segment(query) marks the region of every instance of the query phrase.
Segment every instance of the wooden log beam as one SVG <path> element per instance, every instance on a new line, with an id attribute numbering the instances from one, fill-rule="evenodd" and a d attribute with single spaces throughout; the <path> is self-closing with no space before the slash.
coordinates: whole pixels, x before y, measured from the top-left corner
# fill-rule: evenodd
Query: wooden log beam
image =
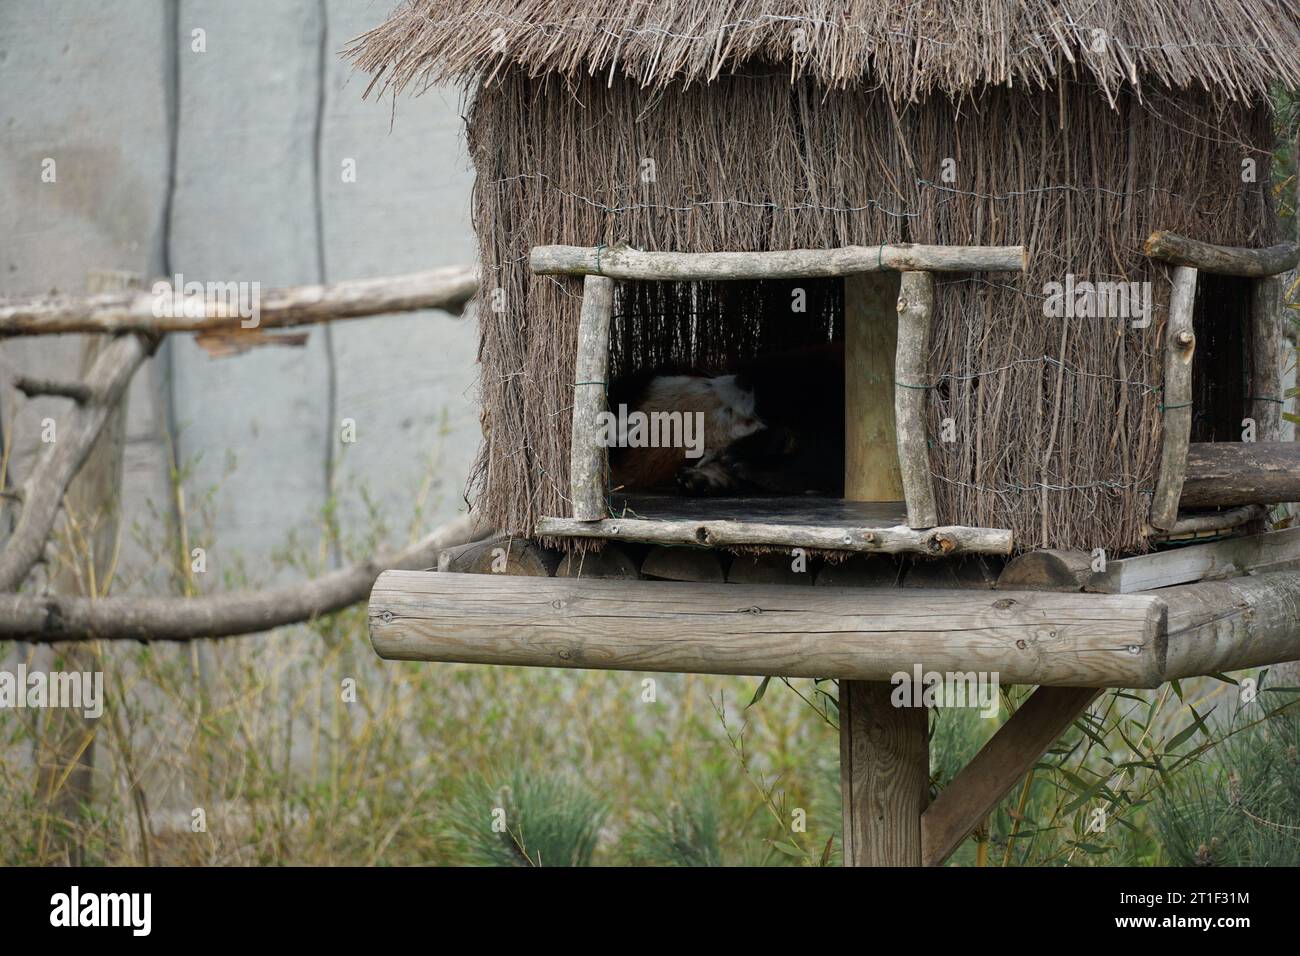
<path id="1" fill-rule="evenodd" d="M 595 275 L 625 280 L 676 281 L 740 280 L 831 277 L 867 272 L 894 271 L 964 272 L 975 271 L 1023 271 L 1027 264 L 1027 249 L 1022 246 L 941 246 L 905 244 L 874 246 L 851 246 L 829 249 L 800 249 L 762 252 L 716 252 L 706 253 L 648 252 L 623 246 L 582 247 L 559 245 L 533 247 L 530 258 L 531 271 L 538 274 Z"/>
<path id="2" fill-rule="evenodd" d="M 589 274 L 585 279 L 579 324 L 575 371 L 570 458 L 570 478 L 572 518 L 578 521 L 596 521 L 608 515 L 608 449 L 601 441 L 598 417 L 607 407 L 609 339 L 613 305 L 613 283 L 611 279 Z"/>
<path id="3" fill-rule="evenodd" d="M 19 301 L 0 301 L 0 336 L 125 332 L 156 333 L 219 331 L 240 334 L 245 321 L 228 296 L 187 296 L 173 304 L 170 286 L 155 286 L 157 290 L 104 294 L 87 297 L 51 296 Z M 476 268 L 459 266 L 402 275 L 261 291 L 257 329 L 292 327 L 344 319 L 436 308 L 458 313 L 479 287 Z M 165 297 L 167 308 L 159 310 L 160 295 Z"/>
<path id="4" fill-rule="evenodd" d="M 939 866 L 950 856 L 1051 745 L 1101 693 L 1096 687 L 1038 687 L 1033 693 L 938 796 L 921 817 L 922 862 L 925 866 Z"/>
<path id="5" fill-rule="evenodd" d="M 438 571 L 535 577 L 549 576 L 555 573 L 562 557 L 559 553 L 542 547 L 534 542 L 497 533 L 485 538 L 445 549 L 437 556 Z"/>
<path id="6" fill-rule="evenodd" d="M 760 523 L 730 520 L 662 520 L 618 518 L 590 521 L 543 516 L 537 523 L 537 534 L 561 537 L 592 537 L 657 544 L 720 547 L 744 546 L 798 547 L 873 553 L 915 553 L 933 555 L 953 555 L 966 553 L 1011 554 L 1012 534 L 1009 530 L 942 526 L 924 530 L 911 529 L 904 526 L 863 528 Z"/>
<path id="7" fill-rule="evenodd" d="M 1156 231 L 1144 242 L 1143 253 L 1149 257 L 1182 267 L 1190 267 L 1212 273 L 1257 278 L 1277 275 L 1295 268 L 1300 261 L 1300 244 L 1289 242 L 1265 248 L 1251 248 L 1220 246 L 1206 243 L 1166 231 Z"/>
<path id="8" fill-rule="evenodd" d="M 797 586 L 615 581 L 392 571 L 380 576 L 372 593 L 369 614 L 372 645 L 382 658 L 488 664 L 888 681 L 920 660 L 936 671 L 997 671 L 1003 682 L 1100 686 L 1154 686 L 1160 682 L 1165 602 L 1150 595 L 1103 595 L 923 589 L 811 588 Z"/>
<path id="9" fill-rule="evenodd" d="M 1229 531 L 1265 516 L 1267 509 L 1261 505 L 1247 505 L 1216 512 L 1180 514 L 1176 524 L 1167 532 L 1151 536 L 1159 539 L 1173 539 L 1180 536 Z M 1189 445 L 1189 458 L 1196 445 Z"/>
<path id="10" fill-rule="evenodd" d="M 1300 442 L 1252 442 L 1193 443 L 1189 446 L 1186 467 L 1187 476 L 1182 489 L 1180 503 L 1183 508 L 1220 507 L 1300 501 Z"/>
<path id="11" fill-rule="evenodd" d="M 1088 552 L 1057 549 L 1038 549 L 1017 555 L 1007 565 L 998 578 L 997 589 L 1005 590 L 1083 591 L 1092 578 L 1092 557 Z"/>
<path id="12" fill-rule="evenodd" d="M 1164 386 L 1162 403 L 1163 417 L 1162 455 L 1150 510 L 1150 523 L 1154 528 L 1168 531 L 1176 521 L 1184 480 L 1193 413 L 1192 402 L 1192 369 L 1195 346 L 1193 318 L 1197 274 L 1196 269 L 1180 266 L 1174 269 L 1165 334 Z"/>
<path id="13" fill-rule="evenodd" d="M 1300 571 L 1291 570 L 1178 586 L 1159 592 L 1168 604 L 1167 659 L 1163 671 L 1166 680 L 1224 672 L 1300 659 Z"/>
<path id="14" fill-rule="evenodd" d="M 930 334 L 934 304 L 934 283 L 932 274 L 925 272 L 904 272 L 897 306 L 898 324 L 894 402 L 897 454 L 908 515 L 908 526 L 914 529 L 932 528 L 939 523 L 934 491 L 925 422 Z"/>
<path id="15" fill-rule="evenodd" d="M 839 714 L 844 866 L 920 866 L 922 861 L 921 819 L 929 799 L 928 710 L 923 707 L 894 707 L 891 697 L 894 687 L 888 682 L 841 681 L 839 687 Z"/>

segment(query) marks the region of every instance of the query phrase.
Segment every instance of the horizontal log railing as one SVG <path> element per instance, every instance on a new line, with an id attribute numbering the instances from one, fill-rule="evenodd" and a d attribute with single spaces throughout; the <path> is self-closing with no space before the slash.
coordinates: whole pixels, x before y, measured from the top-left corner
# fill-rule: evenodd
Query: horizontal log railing
<path id="1" fill-rule="evenodd" d="M 716 520 L 613 518 L 591 521 L 573 518 L 541 517 L 536 531 L 544 536 L 604 538 L 654 544 L 717 547 L 763 546 L 789 548 L 797 547 L 869 553 L 914 553 L 938 556 L 964 554 L 1010 554 L 1014 544 L 1011 530 L 946 526 L 918 529 L 906 527 L 861 527 L 763 523 L 728 519 Z"/>
<path id="2" fill-rule="evenodd" d="M 1146 256 L 1178 266 L 1191 267 L 1210 273 L 1243 277 L 1264 278 L 1287 272 L 1300 264 L 1300 245 L 1294 242 L 1287 242 L 1264 248 L 1230 247 L 1210 244 L 1165 231 L 1156 231 L 1144 242 L 1143 251 Z"/>
<path id="3" fill-rule="evenodd" d="M 989 271 L 1023 271 L 1027 264 L 1027 249 L 1022 246 L 944 246 L 899 244 L 852 246 L 828 249 L 801 249 L 758 252 L 718 252 L 706 253 L 648 252 L 624 246 L 583 247 L 559 245 L 533 247 L 529 263 L 536 274 L 594 275 L 626 280 L 668 281 L 751 280 L 832 277 L 887 270 L 944 272 Z"/>

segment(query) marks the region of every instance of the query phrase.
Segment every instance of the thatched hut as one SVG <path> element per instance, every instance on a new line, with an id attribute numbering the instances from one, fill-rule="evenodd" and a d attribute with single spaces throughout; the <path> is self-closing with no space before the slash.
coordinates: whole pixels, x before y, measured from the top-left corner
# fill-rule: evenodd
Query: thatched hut
<path id="1" fill-rule="evenodd" d="M 1285 246 L 1263 265 L 1235 260 L 1217 273 L 1196 257 L 1206 244 L 1249 257 L 1281 241 L 1269 180 L 1277 132 L 1269 91 L 1300 86 L 1300 11 L 1292 0 L 1088 0 L 920 0 L 892 3 L 744 0 L 712 4 L 595 1 L 577 8 L 536 0 L 408 0 L 348 52 L 381 91 L 458 81 L 471 93 L 467 132 L 477 176 L 473 204 L 483 278 L 479 301 L 483 442 L 470 497 L 497 529 L 564 545 L 616 536 L 668 542 L 693 520 L 696 544 L 837 547 L 836 529 L 871 527 L 863 512 L 767 501 L 746 513 L 743 501 L 627 504 L 614 488 L 597 516 L 576 513 L 572 445 L 585 279 L 579 274 L 649 275 L 664 264 L 627 253 L 757 253 L 850 248 L 876 257 L 868 272 L 748 280 L 630 279 L 615 281 L 608 337 L 609 378 L 653 367 L 686 366 L 723 371 L 769 350 L 849 338 L 846 497 L 899 499 L 900 467 L 911 514 L 881 524 L 966 529 L 939 544 L 981 551 L 980 529 L 1006 532 L 989 549 L 1105 549 L 1112 554 L 1148 551 L 1153 535 L 1176 531 L 1188 446 L 1241 441 L 1242 419 L 1255 418 L 1266 439 L 1279 411 L 1269 307 L 1277 288 L 1255 280 L 1290 254 Z M 927 308 L 915 383 L 900 380 L 895 331 L 870 318 L 893 309 L 906 246 L 1023 247 L 1024 269 L 934 271 L 932 291 L 917 286 Z M 1099 315 L 1084 285 L 1150 290 L 1150 313 Z M 595 265 L 537 271 L 533 249 L 561 245 L 591 249 Z M 710 516 L 769 529 L 729 538 L 705 527 Z M 1177 264 L 1201 262 L 1200 281 L 1177 290 Z M 882 537 L 844 535 L 844 547 L 868 551 Z M 908 474 L 907 450 L 920 448 L 926 475 Z M 893 492 L 862 491 L 856 467 Z M 1143 245 L 1155 232 L 1171 233 L 1172 251 Z M 920 415 L 920 431 L 904 439 L 902 415 Z M 1170 323 L 1181 293 L 1190 313 Z M 916 550 L 935 550 L 936 538 L 919 537 Z M 791 314 L 796 286 L 805 310 Z"/>

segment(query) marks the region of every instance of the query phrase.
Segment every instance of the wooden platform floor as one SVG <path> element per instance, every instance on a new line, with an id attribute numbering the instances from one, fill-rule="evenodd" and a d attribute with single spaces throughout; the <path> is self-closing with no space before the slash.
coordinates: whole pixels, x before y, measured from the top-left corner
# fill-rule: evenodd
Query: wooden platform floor
<path id="1" fill-rule="evenodd" d="M 902 502 L 860 502 L 812 496 L 770 497 L 681 497 L 668 495 L 617 494 L 611 496 L 612 514 L 617 517 L 662 521 L 716 521 L 727 520 L 769 525 L 874 528 L 893 528 L 906 523 L 906 505 Z"/>

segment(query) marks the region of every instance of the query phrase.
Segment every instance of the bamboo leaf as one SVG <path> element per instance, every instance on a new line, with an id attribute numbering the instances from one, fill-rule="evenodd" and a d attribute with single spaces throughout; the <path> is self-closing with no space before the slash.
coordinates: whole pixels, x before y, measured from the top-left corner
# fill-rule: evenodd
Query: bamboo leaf
<path id="1" fill-rule="evenodd" d="M 746 705 L 746 709 L 753 706 L 763 699 L 772 677 L 768 676 L 763 678 L 755 692 L 750 702 Z"/>

